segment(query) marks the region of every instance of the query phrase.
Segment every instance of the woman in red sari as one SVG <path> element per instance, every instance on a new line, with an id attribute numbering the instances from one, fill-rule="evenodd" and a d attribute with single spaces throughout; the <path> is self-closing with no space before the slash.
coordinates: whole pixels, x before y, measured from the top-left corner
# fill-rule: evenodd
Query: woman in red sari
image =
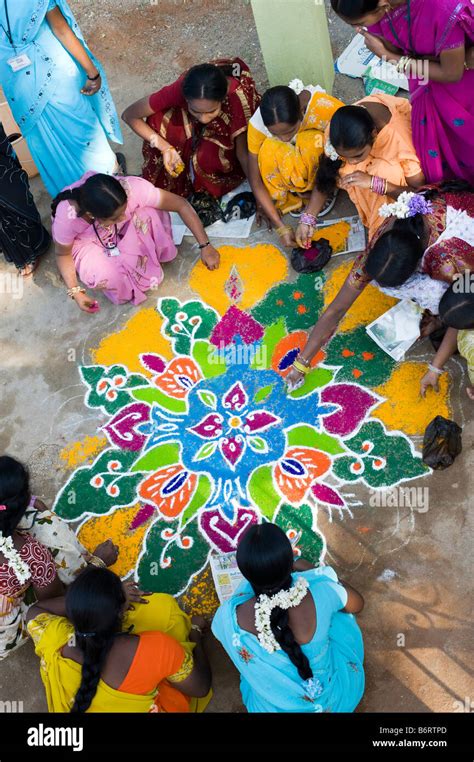
<path id="1" fill-rule="evenodd" d="M 206 192 L 218 198 L 239 186 L 247 175 L 247 125 L 261 100 L 247 65 L 239 58 L 194 66 L 175 82 L 148 97 L 142 98 L 127 108 L 121 117 L 144 141 L 143 149 L 144 163 L 142 175 L 156 186 L 184 197 L 194 192 Z"/>

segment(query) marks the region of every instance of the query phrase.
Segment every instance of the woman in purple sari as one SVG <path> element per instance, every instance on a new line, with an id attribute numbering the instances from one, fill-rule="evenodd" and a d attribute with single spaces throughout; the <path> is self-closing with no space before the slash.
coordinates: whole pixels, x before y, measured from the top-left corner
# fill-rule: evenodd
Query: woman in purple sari
<path id="1" fill-rule="evenodd" d="M 474 6 L 470 0 L 345 0 L 330 0 L 334 11 L 364 35 L 368 48 L 378 56 L 395 64 L 409 79 L 412 108 L 413 141 L 427 181 L 433 183 L 451 179 L 464 179 L 474 185 L 474 71 L 471 67 L 474 41 Z"/>

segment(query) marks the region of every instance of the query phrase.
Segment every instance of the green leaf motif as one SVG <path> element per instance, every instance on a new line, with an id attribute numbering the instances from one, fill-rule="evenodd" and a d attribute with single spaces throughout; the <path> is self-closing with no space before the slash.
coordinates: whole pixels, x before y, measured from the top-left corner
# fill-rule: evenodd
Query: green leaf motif
<path id="1" fill-rule="evenodd" d="M 100 365 L 94 366 L 80 366 L 79 371 L 82 380 L 89 389 L 85 398 L 85 404 L 91 408 L 98 408 L 109 415 L 113 415 L 132 401 L 131 392 L 134 388 L 149 385 L 148 379 L 140 374 L 130 374 L 126 367 L 118 365 L 109 367 Z"/>
<path id="2" fill-rule="evenodd" d="M 193 458 L 193 462 L 198 462 L 210 458 L 215 452 L 218 446 L 218 442 L 210 442 L 212 443 L 207 443 L 203 445 Z"/>
<path id="3" fill-rule="evenodd" d="M 261 466 L 255 470 L 250 479 L 248 485 L 248 492 L 253 502 L 260 510 L 263 516 L 271 520 L 282 500 L 274 487 L 273 470 L 271 466 Z"/>
<path id="4" fill-rule="evenodd" d="M 216 410 L 217 406 L 217 397 L 214 393 L 207 390 L 200 390 L 197 394 L 202 403 L 213 410 Z"/>
<path id="5" fill-rule="evenodd" d="M 206 475 L 202 474 L 199 477 L 197 486 L 191 501 L 181 516 L 180 525 L 182 528 L 196 513 L 196 512 L 206 504 L 210 497 L 212 492 L 212 484 L 210 479 Z"/>
<path id="6" fill-rule="evenodd" d="M 102 452 L 92 465 L 77 469 L 57 497 L 53 510 L 62 518 L 69 520 L 73 520 L 83 516 L 85 512 L 100 516 L 109 513 L 115 506 L 130 505 L 136 500 L 136 490 L 143 477 L 141 473 L 132 471 L 133 464 L 136 457 L 136 453 L 111 448 Z"/>
<path id="7" fill-rule="evenodd" d="M 196 518 L 188 523 L 180 533 L 178 529 L 178 522 L 159 521 L 154 524 L 147 535 L 145 552 L 139 561 L 138 572 L 139 582 L 143 589 L 152 592 L 166 593 L 170 595 L 177 596 L 185 590 L 191 577 L 204 567 L 207 562 L 210 551 L 209 543 L 204 539 L 199 530 Z M 173 529 L 177 532 L 176 538 L 171 541 L 162 537 L 162 531 Z M 164 569 L 161 562 L 162 555 L 166 560 Z"/>
<path id="8" fill-rule="evenodd" d="M 301 557 L 317 566 L 321 562 L 324 550 L 324 541 L 319 531 L 314 529 L 315 522 L 312 510 L 309 506 L 304 506 L 297 508 L 285 504 L 281 506 L 278 513 L 275 517 L 274 522 L 283 529 L 285 533 L 290 534 L 289 539 L 300 551 Z"/>
<path id="9" fill-rule="evenodd" d="M 271 394 L 276 384 L 271 384 L 261 388 L 255 394 L 253 400 L 255 404 L 260 404 L 264 402 Z"/>
<path id="10" fill-rule="evenodd" d="M 326 368 L 317 367 L 306 375 L 304 385 L 289 394 L 288 396 L 294 399 L 305 397 L 312 393 L 315 389 L 323 387 L 330 383 L 334 375 L 332 371 Z"/>
<path id="11" fill-rule="evenodd" d="M 258 436 L 255 436 L 247 438 L 247 442 L 250 448 L 254 451 L 260 454 L 264 454 L 268 452 L 268 444 L 264 438 Z"/>
<path id="12" fill-rule="evenodd" d="M 287 430 L 287 439 L 288 447 L 299 446 L 310 447 L 327 453 L 333 455 L 339 455 L 345 453 L 346 449 L 337 438 L 331 436 L 323 432 L 317 432 L 312 426 L 301 425 Z"/>
<path id="13" fill-rule="evenodd" d="M 303 330 L 313 327 L 324 307 L 324 295 L 323 286 L 326 278 L 322 272 L 313 274 L 300 274 L 295 282 L 280 284 L 271 289 L 263 300 L 251 311 L 252 317 L 265 326 L 269 326 L 283 320 L 287 331 Z"/>
<path id="14" fill-rule="evenodd" d="M 167 443 L 158 445 L 145 452 L 136 462 L 130 470 L 140 472 L 154 472 L 164 467 L 178 463 L 180 459 L 180 443 Z"/>
<path id="15" fill-rule="evenodd" d="M 132 393 L 133 398 L 138 401 L 145 402 L 151 405 L 156 404 L 167 411 L 180 414 L 187 412 L 187 404 L 185 400 L 170 397 L 160 390 L 160 389 L 152 387 L 135 389 Z"/>
<path id="16" fill-rule="evenodd" d="M 387 433 L 382 423 L 377 420 L 371 420 L 363 425 L 356 435 L 350 439 L 346 439 L 344 445 L 355 455 L 336 458 L 333 465 L 333 474 L 342 481 L 354 482 L 361 480 L 369 487 L 382 488 L 395 485 L 401 482 L 428 474 L 430 470 L 422 461 L 420 455 L 413 453 L 410 440 L 402 434 L 396 433 Z"/>
<path id="17" fill-rule="evenodd" d="M 280 340 L 286 336 L 287 332 L 284 318 L 282 318 L 275 323 L 270 325 L 266 329 L 258 351 L 255 356 L 251 364 L 251 368 L 258 370 L 267 369 L 271 367 L 272 358 L 275 350 Z"/>
<path id="18" fill-rule="evenodd" d="M 351 382 L 356 381 L 373 388 L 387 382 L 396 366 L 396 362 L 375 344 L 366 331 L 363 325 L 350 332 L 338 334 L 334 336 L 326 350 L 327 354 L 325 362 L 331 366 L 341 366 L 336 375 L 336 379 L 338 383 L 346 381 Z"/>
<path id="19" fill-rule="evenodd" d="M 192 350 L 192 355 L 194 359 L 200 367 L 204 378 L 212 378 L 224 374 L 227 369 L 224 353 L 220 355 L 215 346 L 207 341 L 199 340 L 194 342 Z"/>
<path id="20" fill-rule="evenodd" d="M 197 339 L 209 339 L 213 329 L 219 320 L 219 315 L 215 310 L 199 301 L 192 301 L 182 302 L 174 298 L 163 298 L 158 301 L 157 309 L 165 319 L 162 332 L 172 340 L 174 353 L 180 355 L 191 355 L 193 344 Z"/>

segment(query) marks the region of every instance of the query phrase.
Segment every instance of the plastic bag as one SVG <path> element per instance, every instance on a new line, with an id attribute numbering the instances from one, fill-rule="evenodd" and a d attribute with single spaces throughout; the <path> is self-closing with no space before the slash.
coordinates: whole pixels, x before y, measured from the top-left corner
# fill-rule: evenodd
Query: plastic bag
<path id="1" fill-rule="evenodd" d="M 242 192 L 231 198 L 226 207 L 224 213 L 224 220 L 226 223 L 232 220 L 241 219 L 249 219 L 256 211 L 256 202 L 253 193 L 249 192 Z"/>
<path id="2" fill-rule="evenodd" d="M 445 469 L 451 465 L 462 450 L 462 430 L 460 426 L 453 421 L 440 416 L 436 416 L 428 426 L 425 432 L 423 444 L 423 462 L 435 470 Z"/>
<path id="3" fill-rule="evenodd" d="M 205 228 L 219 220 L 223 220 L 224 216 L 223 212 L 217 199 L 207 192 L 203 191 L 201 192 L 194 192 L 188 197 L 188 201 L 197 213 L 202 223 Z"/>
<path id="4" fill-rule="evenodd" d="M 305 273 L 317 272 L 323 269 L 332 256 L 332 248 L 327 239 L 322 238 L 312 244 L 310 249 L 297 248 L 293 249 L 291 260 L 292 267 L 298 272 Z"/>

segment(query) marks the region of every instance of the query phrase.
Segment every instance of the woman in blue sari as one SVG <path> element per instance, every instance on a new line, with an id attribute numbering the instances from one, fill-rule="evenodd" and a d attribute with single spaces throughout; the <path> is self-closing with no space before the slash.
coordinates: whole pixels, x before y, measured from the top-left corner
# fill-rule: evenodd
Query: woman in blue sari
<path id="1" fill-rule="evenodd" d="M 0 80 L 14 117 L 28 145 L 34 161 L 49 192 L 53 196 L 91 170 L 110 174 L 118 169 L 116 157 L 107 139 L 123 143 L 116 110 L 101 66 L 87 47 L 81 32 L 65 0 L 0 0 Z"/>
<path id="2" fill-rule="evenodd" d="M 212 624 L 212 631 L 223 646 L 241 674 L 241 690 L 243 702 L 249 712 L 352 712 L 361 700 L 364 691 L 363 648 L 362 635 L 353 614 L 361 612 L 364 604 L 363 597 L 346 583 L 339 582 L 336 574 L 330 566 L 312 568 L 308 562 L 300 560 L 294 565 L 292 547 L 285 533 L 275 525 L 268 523 L 248 529 L 237 549 L 237 563 L 246 580 L 233 597 L 219 608 Z"/>

